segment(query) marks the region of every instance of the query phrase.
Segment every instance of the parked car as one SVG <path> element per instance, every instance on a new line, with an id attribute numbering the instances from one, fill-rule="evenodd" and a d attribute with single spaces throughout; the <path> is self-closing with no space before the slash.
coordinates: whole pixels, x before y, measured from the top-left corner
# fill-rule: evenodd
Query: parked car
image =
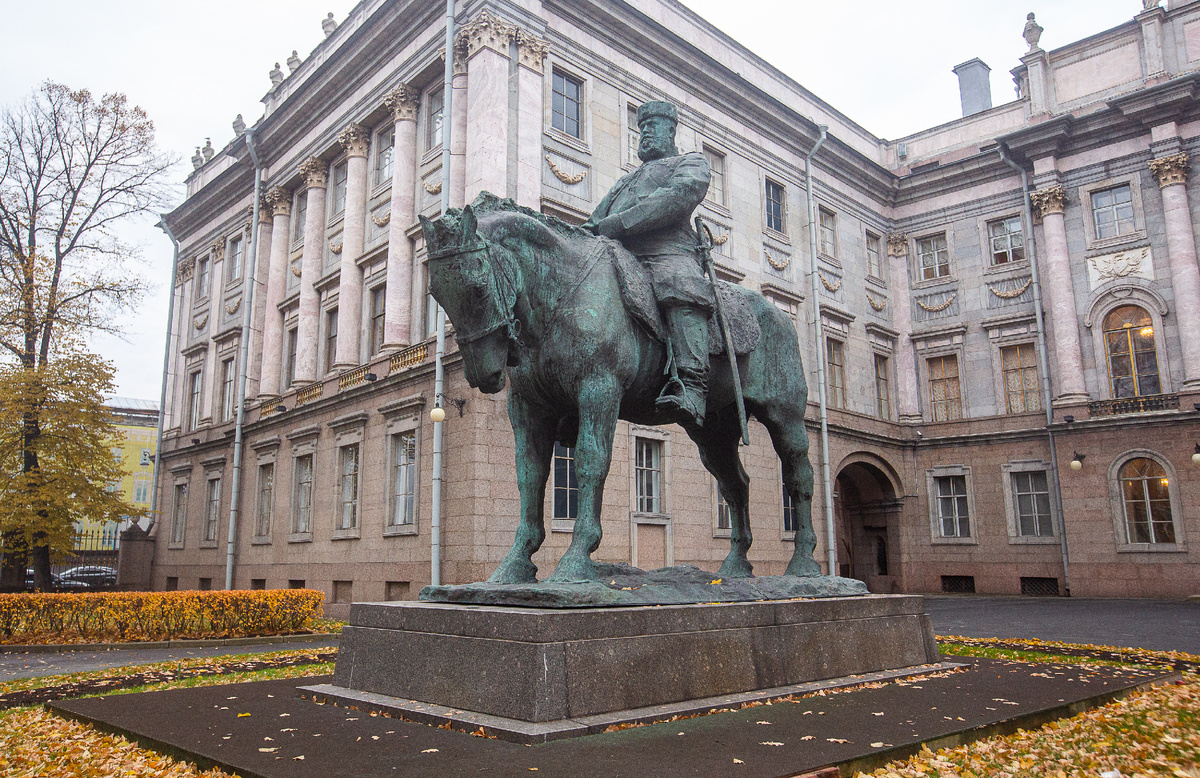
<path id="1" fill-rule="evenodd" d="M 80 580 L 64 580 L 57 574 L 51 572 L 51 591 L 61 592 L 64 591 L 75 591 L 89 588 L 88 584 Z M 25 578 L 25 591 L 33 591 L 35 586 L 34 575 L 34 570 L 31 568 L 27 568 Z"/>
<path id="2" fill-rule="evenodd" d="M 74 586 L 80 585 L 89 589 L 110 588 L 115 587 L 117 575 L 115 570 L 109 567 L 92 565 L 90 566 L 78 566 L 67 570 L 59 576 L 65 586 Z"/>

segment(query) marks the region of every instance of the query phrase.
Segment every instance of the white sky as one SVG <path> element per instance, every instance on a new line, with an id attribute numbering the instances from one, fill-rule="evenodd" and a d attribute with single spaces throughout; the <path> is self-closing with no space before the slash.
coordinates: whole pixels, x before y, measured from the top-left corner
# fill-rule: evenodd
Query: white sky
<path id="1" fill-rule="evenodd" d="M 47 79 L 98 93 L 120 91 L 146 109 L 156 124 L 160 144 L 178 155 L 177 181 L 187 176 L 193 151 L 209 136 L 218 150 L 232 138 L 231 121 L 240 112 L 250 125 L 262 114 L 260 100 L 269 86 L 268 71 L 297 48 L 302 59 L 322 40 L 320 21 L 330 10 L 340 22 L 355 4 L 350 0 L 211 0 L 202 4 L 123 0 L 0 0 L 0 16 L 14 33 L 0 47 L 0 105 L 11 105 Z M 961 112 L 953 66 L 977 56 L 991 67 L 993 99 L 999 105 L 1015 97 L 1009 72 L 1028 48 L 1021 37 L 1027 11 L 1034 10 L 1044 30 L 1040 46 L 1049 50 L 1128 21 L 1142 9 L 1139 0 L 1042 0 L 977 2 L 941 0 L 902 3 L 876 0 L 836 3 L 813 0 L 684 0 L 685 4 L 871 132 L 892 139 L 957 118 Z M 154 291 L 128 320 L 124 338 L 99 338 L 95 349 L 116 363 L 118 395 L 158 400 L 172 247 L 151 219 L 126 230 L 126 239 L 140 244 Z"/>

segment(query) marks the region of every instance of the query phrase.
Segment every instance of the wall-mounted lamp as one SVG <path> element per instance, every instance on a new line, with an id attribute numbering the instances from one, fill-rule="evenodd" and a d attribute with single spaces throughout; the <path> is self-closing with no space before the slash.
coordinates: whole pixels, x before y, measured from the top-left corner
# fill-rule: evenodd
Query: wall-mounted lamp
<path id="1" fill-rule="evenodd" d="M 1069 424 L 1074 422 L 1075 418 L 1073 415 L 1063 415 L 1063 421 Z"/>
<path id="2" fill-rule="evenodd" d="M 378 376 L 372 372 L 367 372 L 364 377 L 364 380 L 368 382 L 373 382 L 377 380 Z"/>
<path id="3" fill-rule="evenodd" d="M 444 421 L 446 415 L 445 410 L 442 406 L 443 401 L 447 402 L 455 406 L 461 418 L 464 414 L 464 407 L 467 400 L 463 398 L 451 398 L 439 393 L 435 401 L 436 405 L 430 412 L 430 417 L 433 422 L 438 423 Z"/>
<path id="4" fill-rule="evenodd" d="M 1074 452 L 1074 457 L 1070 464 L 1070 469 L 1077 471 L 1081 470 L 1083 466 L 1083 460 L 1087 457 L 1077 452 Z"/>
<path id="5" fill-rule="evenodd" d="M 1197 443 L 1196 446 L 1195 453 L 1192 454 L 1191 459 L 1194 464 L 1200 465 L 1200 443 Z"/>

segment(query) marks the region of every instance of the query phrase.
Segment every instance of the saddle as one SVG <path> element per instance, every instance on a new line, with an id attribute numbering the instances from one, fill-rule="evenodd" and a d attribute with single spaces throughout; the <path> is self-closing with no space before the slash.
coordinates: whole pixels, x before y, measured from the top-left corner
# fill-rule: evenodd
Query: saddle
<path id="1" fill-rule="evenodd" d="M 653 289 L 649 272 L 636 257 L 615 241 L 605 240 L 611 261 L 617 273 L 623 304 L 630 315 L 649 334 L 665 344 L 667 340 L 667 331 Z M 737 285 L 718 280 L 717 287 L 730 330 L 735 353 L 740 356 L 749 353 L 756 347 L 761 336 L 760 326 L 747 297 Z M 708 320 L 708 340 L 710 357 L 725 354 L 725 341 L 714 309 Z"/>

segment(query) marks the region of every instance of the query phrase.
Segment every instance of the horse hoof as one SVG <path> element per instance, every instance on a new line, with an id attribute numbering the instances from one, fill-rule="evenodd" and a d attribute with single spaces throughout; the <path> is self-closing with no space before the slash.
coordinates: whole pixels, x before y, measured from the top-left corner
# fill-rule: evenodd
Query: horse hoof
<path id="1" fill-rule="evenodd" d="M 555 571 L 545 581 L 550 582 L 572 582 L 597 580 L 601 577 L 598 567 L 594 561 L 587 557 L 571 559 L 563 557 Z"/>
<path id="2" fill-rule="evenodd" d="M 784 575 L 799 577 L 817 577 L 822 575 L 819 564 L 809 557 L 808 559 L 793 559 L 789 564 Z"/>
<path id="3" fill-rule="evenodd" d="M 727 557 L 722 564 L 718 571 L 717 575 L 723 578 L 735 579 L 738 578 L 748 578 L 753 577 L 753 568 L 751 563 L 743 557 L 737 558 L 729 558 Z"/>
<path id="4" fill-rule="evenodd" d="M 537 583 L 536 575 L 537 569 L 536 565 L 530 563 L 502 563 L 488 579 L 488 583 L 497 584 L 514 584 Z"/>

